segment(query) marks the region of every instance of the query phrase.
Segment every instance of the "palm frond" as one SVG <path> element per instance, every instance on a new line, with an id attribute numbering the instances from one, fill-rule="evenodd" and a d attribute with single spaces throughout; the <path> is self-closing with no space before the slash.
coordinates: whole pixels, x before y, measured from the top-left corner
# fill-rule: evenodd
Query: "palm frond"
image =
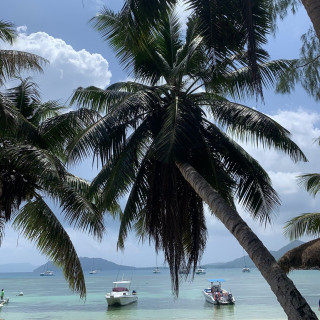
<path id="1" fill-rule="evenodd" d="M 215 126 L 209 123 L 207 130 L 207 142 L 210 147 L 211 154 L 219 154 L 221 163 L 216 165 L 222 167 L 235 182 L 234 189 L 235 196 L 243 207 L 251 214 L 254 219 L 259 219 L 261 223 L 264 222 L 270 222 L 272 213 L 277 206 L 279 206 L 280 202 L 277 194 L 271 185 L 271 181 L 268 175 L 255 159 L 254 159 L 240 146 L 235 142 L 230 139 Z"/>
<path id="2" fill-rule="evenodd" d="M 299 184 L 303 185 L 307 191 L 313 195 L 314 197 L 320 190 L 320 174 L 316 173 L 312 173 L 314 174 L 307 174 L 301 175 L 297 178 L 299 178 Z"/>
<path id="3" fill-rule="evenodd" d="M 9 43 L 12 44 L 14 39 L 16 36 L 16 32 L 13 24 L 9 22 L 3 21 L 5 20 L 0 20 L 0 38 L 1 40 Z"/>
<path id="4" fill-rule="evenodd" d="M 42 72 L 42 66 L 49 61 L 37 55 L 25 52 L 20 51 L 8 50 L 0 50 L 0 62 L 1 60 L 0 69 L 0 84 L 2 85 L 7 80 L 11 78 L 19 75 L 21 71 L 35 71 Z"/>
<path id="5" fill-rule="evenodd" d="M 6 222 L 4 217 L 0 216 L 0 247 L 1 247 L 3 239 L 4 239 L 5 231 L 5 226 Z M 2 211 L 1 198 L 0 196 L 0 212 Z"/>
<path id="6" fill-rule="evenodd" d="M 305 213 L 293 218 L 287 222 L 284 228 L 284 234 L 292 240 L 299 238 L 305 235 L 313 236 L 315 237 L 319 237 L 320 233 L 320 213 L 316 212 L 314 213 Z"/>
<path id="7" fill-rule="evenodd" d="M 39 197 L 35 200 L 27 203 L 20 211 L 13 222 L 13 226 L 18 230 L 29 240 L 36 244 L 37 248 L 58 266 L 62 267 L 64 275 L 71 289 L 79 293 L 82 298 L 86 297 L 86 289 L 84 276 L 80 261 L 70 238 L 60 222 L 52 211 L 43 200 L 43 199 Z"/>
<path id="8" fill-rule="evenodd" d="M 214 117 L 221 126 L 225 126 L 227 131 L 236 138 L 246 142 L 253 142 L 255 145 L 267 148 L 273 147 L 278 150 L 287 153 L 293 161 L 308 161 L 301 150 L 290 138 L 290 133 L 278 123 L 259 111 L 253 109 L 237 103 L 225 101 L 210 101 L 211 111 Z"/>

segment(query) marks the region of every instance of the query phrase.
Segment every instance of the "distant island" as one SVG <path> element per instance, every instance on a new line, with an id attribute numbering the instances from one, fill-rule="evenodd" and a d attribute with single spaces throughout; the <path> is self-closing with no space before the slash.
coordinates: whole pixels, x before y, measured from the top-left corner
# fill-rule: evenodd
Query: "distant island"
<path id="1" fill-rule="evenodd" d="M 97 258 L 79 257 L 83 269 L 86 273 L 94 269 L 102 271 L 115 270 L 152 269 L 152 267 L 141 268 L 137 268 L 132 266 L 122 265 L 117 264 L 107 260 L 101 258 Z M 46 270 L 50 270 L 56 272 L 62 271 L 51 262 L 47 262 L 47 263 L 37 267 L 27 263 L 18 263 L 4 264 L 0 265 L 0 273 L 7 272 L 31 272 L 40 273 Z M 228 262 L 215 263 L 211 263 L 203 265 L 201 267 L 210 268 L 244 268 L 244 261 L 246 262 L 246 266 L 250 268 L 254 268 L 255 266 L 251 259 L 247 255 Z M 277 251 L 270 251 L 275 258 L 277 260 L 284 254 L 288 251 L 304 243 L 304 242 L 296 240 L 283 247 Z"/>
<path id="2" fill-rule="evenodd" d="M 252 260 L 250 259 L 248 255 L 244 255 L 246 256 L 227 262 L 217 263 L 212 263 L 201 266 L 208 268 L 243 268 L 244 266 L 244 262 L 246 262 L 246 266 L 250 268 L 254 268 L 256 267 Z M 270 251 L 270 253 L 274 256 L 276 260 L 280 259 L 285 253 L 294 248 L 298 246 L 303 244 L 304 242 L 297 240 L 296 240 L 276 251 Z"/>

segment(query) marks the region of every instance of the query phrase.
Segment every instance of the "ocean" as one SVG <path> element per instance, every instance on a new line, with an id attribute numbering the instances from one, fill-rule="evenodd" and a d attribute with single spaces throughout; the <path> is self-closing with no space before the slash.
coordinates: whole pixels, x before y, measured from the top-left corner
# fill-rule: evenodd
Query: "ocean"
<path id="1" fill-rule="evenodd" d="M 86 301 L 81 300 L 78 295 L 72 293 L 62 275 L 58 274 L 52 277 L 42 277 L 34 273 L 0 273 L 0 289 L 4 288 L 6 297 L 10 298 L 9 303 L 0 310 L 0 319 L 9 320 L 120 320 L 137 320 L 150 319 L 161 320 L 192 319 L 233 320 L 264 319 L 283 320 L 287 318 L 268 285 L 257 269 L 251 269 L 251 273 L 243 273 L 241 269 L 207 269 L 207 275 L 196 275 L 193 281 L 188 280 L 181 283 L 180 292 L 178 300 L 172 295 L 169 271 L 164 269 L 158 274 L 153 274 L 151 270 L 144 270 L 100 272 L 92 275 L 86 273 L 87 297 Z M 292 280 L 319 317 L 318 302 L 320 295 L 320 271 L 314 270 L 310 271 L 295 271 L 289 274 Z M 112 282 L 122 278 L 132 280 L 131 288 L 137 291 L 139 298 L 137 303 L 121 307 L 108 307 L 104 295 L 112 289 Z M 236 300 L 236 305 L 215 306 L 205 302 L 201 290 L 209 285 L 208 278 L 222 278 L 226 280 L 221 286 L 227 290 L 232 292 Z M 16 296 L 22 291 L 24 296 Z"/>

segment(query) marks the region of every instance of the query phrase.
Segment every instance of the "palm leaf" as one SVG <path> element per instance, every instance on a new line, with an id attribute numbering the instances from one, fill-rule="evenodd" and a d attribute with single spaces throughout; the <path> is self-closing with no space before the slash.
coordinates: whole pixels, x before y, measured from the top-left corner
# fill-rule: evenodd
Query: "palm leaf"
<path id="1" fill-rule="evenodd" d="M 14 39 L 16 35 L 16 32 L 13 24 L 9 22 L 3 21 L 5 20 L 0 20 L 0 38 L 1 40 L 9 43 L 12 44 Z"/>
<path id="2" fill-rule="evenodd" d="M 43 199 L 39 197 L 35 200 L 27 203 L 20 211 L 14 220 L 13 225 L 15 229 L 20 231 L 27 239 L 35 243 L 38 249 L 57 265 L 63 269 L 64 276 L 68 282 L 71 289 L 79 293 L 82 298 L 86 296 L 86 290 L 85 281 L 80 261 L 70 238 L 55 215 L 43 200 Z"/>
<path id="3" fill-rule="evenodd" d="M 225 101 L 210 101 L 211 111 L 214 117 L 220 125 L 224 126 L 229 133 L 238 139 L 246 142 L 251 141 L 257 146 L 261 144 L 264 147 L 273 147 L 288 154 L 293 161 L 308 161 L 301 150 L 290 138 L 290 133 L 274 120 L 258 111 L 237 103 Z"/>
<path id="4" fill-rule="evenodd" d="M 315 212 L 317 213 L 305 213 L 295 217 L 286 223 L 284 230 L 285 235 L 289 237 L 291 240 L 299 238 L 305 235 L 311 235 L 309 236 L 319 237 L 320 233 L 320 213 Z"/>
<path id="5" fill-rule="evenodd" d="M 313 195 L 314 197 L 320 190 L 320 174 L 316 173 L 312 173 L 314 174 L 307 174 L 299 176 L 299 183 L 305 187 L 307 191 Z"/>
<path id="6" fill-rule="evenodd" d="M 0 50 L 0 84 L 3 85 L 5 81 L 11 78 L 19 75 L 21 71 L 35 71 L 42 72 L 42 66 L 48 62 L 47 60 L 37 55 L 25 52 L 20 51 L 8 50 Z"/>

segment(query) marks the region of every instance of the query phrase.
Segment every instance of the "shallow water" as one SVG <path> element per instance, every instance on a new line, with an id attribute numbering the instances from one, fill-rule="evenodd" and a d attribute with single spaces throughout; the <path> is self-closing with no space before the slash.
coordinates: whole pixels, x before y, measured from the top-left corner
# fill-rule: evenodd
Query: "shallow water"
<path id="1" fill-rule="evenodd" d="M 240 269 L 207 269 L 207 275 L 195 275 L 194 281 L 181 282 L 179 299 L 174 299 L 171 290 L 170 276 L 168 270 L 163 271 L 159 274 L 153 274 L 151 270 L 142 270 L 126 271 L 123 275 L 116 272 L 102 272 L 92 275 L 86 274 L 87 298 L 85 302 L 80 299 L 78 295 L 72 293 L 61 274 L 57 274 L 53 277 L 41 277 L 37 274 L 31 273 L 14 273 L 0 274 L 0 287 L 5 289 L 5 296 L 10 297 L 10 303 L 4 306 L 0 312 L 0 319 L 11 320 L 96 320 L 119 320 L 166 319 L 170 320 L 183 319 L 245 320 L 252 319 L 287 319 L 271 290 L 257 269 L 251 269 L 251 273 L 242 273 Z M 290 277 L 319 317 L 317 308 L 320 295 L 320 271 L 294 271 Z M 131 288 L 137 291 L 139 298 L 138 302 L 124 307 L 108 307 L 104 296 L 112 287 L 112 281 L 119 280 L 122 276 L 133 281 Z M 236 299 L 236 306 L 214 306 L 206 302 L 200 290 L 208 286 L 207 278 L 223 278 L 227 281 L 221 286 L 232 292 Z M 25 296 L 16 296 L 21 290 Z"/>

